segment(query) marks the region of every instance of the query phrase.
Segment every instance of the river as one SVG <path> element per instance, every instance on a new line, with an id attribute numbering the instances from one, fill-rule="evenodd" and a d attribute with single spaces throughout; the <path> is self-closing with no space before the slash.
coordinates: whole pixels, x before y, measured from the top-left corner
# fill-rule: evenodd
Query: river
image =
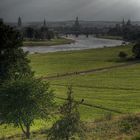
<path id="1" fill-rule="evenodd" d="M 82 35 L 77 38 L 74 36 L 69 36 L 68 38 L 75 40 L 75 43 L 63 45 L 51 46 L 29 46 L 23 47 L 24 51 L 28 51 L 30 53 L 45 53 L 52 52 L 65 51 L 78 50 L 82 50 L 96 48 L 110 47 L 114 47 L 122 44 L 122 41 L 118 40 L 104 39 L 96 38 L 92 36 L 87 37 Z"/>

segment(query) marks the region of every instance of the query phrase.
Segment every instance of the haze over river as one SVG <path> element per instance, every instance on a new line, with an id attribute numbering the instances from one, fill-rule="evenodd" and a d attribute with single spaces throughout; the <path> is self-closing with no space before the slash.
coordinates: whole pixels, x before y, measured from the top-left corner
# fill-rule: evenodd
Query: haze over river
<path id="1" fill-rule="evenodd" d="M 24 47 L 22 48 L 26 51 L 29 51 L 29 53 L 43 53 L 54 52 L 63 51 L 80 50 L 96 48 L 110 47 L 114 47 L 118 45 L 121 45 L 122 43 L 122 41 L 118 40 L 103 39 L 92 37 L 94 36 L 89 36 L 88 38 L 85 36 L 82 35 L 77 38 L 74 36 L 69 36 L 68 38 L 75 40 L 75 43 L 63 45 L 51 46 L 30 46 Z"/>

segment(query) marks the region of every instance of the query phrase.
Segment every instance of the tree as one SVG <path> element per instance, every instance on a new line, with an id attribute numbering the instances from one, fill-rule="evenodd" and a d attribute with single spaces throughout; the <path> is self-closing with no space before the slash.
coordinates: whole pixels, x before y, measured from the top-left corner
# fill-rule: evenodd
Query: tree
<path id="1" fill-rule="evenodd" d="M 84 127 L 81 121 L 80 120 L 80 115 L 78 109 L 79 103 L 75 101 L 72 95 L 72 86 L 68 87 L 67 98 L 66 102 L 60 107 L 60 111 L 61 115 L 59 120 L 57 121 L 56 122 L 50 130 L 48 137 L 48 140 L 69 140 L 76 135 L 82 139 L 83 137 L 84 139 Z"/>
<path id="2" fill-rule="evenodd" d="M 34 79 L 30 77 L 24 77 L 19 79 L 8 81 L 1 85 L 0 90 L 0 118 L 2 123 L 10 124 L 14 124 L 15 127 L 20 127 L 25 135 L 26 135 L 26 138 L 30 138 L 30 126 L 34 124 L 34 120 L 37 119 L 47 119 L 49 116 L 54 104 L 54 96 L 47 83 L 45 83 L 40 80 Z"/>
<path id="3" fill-rule="evenodd" d="M 119 57 L 122 58 L 122 59 L 127 57 L 127 54 L 126 53 L 121 51 L 119 54 Z"/>
<path id="4" fill-rule="evenodd" d="M 3 80 L 10 79 L 17 77 L 20 77 L 22 75 L 33 75 L 33 74 L 29 65 L 29 60 L 27 58 L 27 52 L 24 52 L 22 48 L 21 49 L 22 43 L 22 38 L 19 32 L 15 30 L 11 27 L 6 25 L 2 22 L 0 22 L 0 32 L 1 36 L 0 43 L 0 81 L 2 82 Z"/>
<path id="5" fill-rule="evenodd" d="M 135 44 L 132 50 L 133 54 L 134 54 L 135 58 L 140 59 L 140 42 L 139 42 Z"/>

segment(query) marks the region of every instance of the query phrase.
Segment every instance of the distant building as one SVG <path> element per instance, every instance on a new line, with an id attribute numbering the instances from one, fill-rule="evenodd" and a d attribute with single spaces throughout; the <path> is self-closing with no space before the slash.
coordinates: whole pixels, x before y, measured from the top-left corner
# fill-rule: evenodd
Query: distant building
<path id="1" fill-rule="evenodd" d="M 41 39 L 47 39 L 48 38 L 48 34 L 49 30 L 46 24 L 46 20 L 44 19 L 43 23 L 43 27 L 42 25 L 40 32 L 41 32 Z"/>
<path id="2" fill-rule="evenodd" d="M 43 26 L 46 27 L 46 20 L 44 18 Z"/>
<path id="3" fill-rule="evenodd" d="M 130 19 L 128 20 L 126 25 L 129 26 L 131 26 L 131 20 Z"/>
<path id="4" fill-rule="evenodd" d="M 79 22 L 79 18 L 77 16 L 75 22 L 73 26 L 74 31 L 80 31 L 81 27 Z"/>
<path id="5" fill-rule="evenodd" d="M 123 17 L 122 26 L 123 28 L 125 25 L 125 19 Z"/>
<path id="6" fill-rule="evenodd" d="M 77 16 L 74 24 L 72 28 L 72 33 L 76 35 L 77 38 L 81 32 L 81 26 L 79 22 L 79 18 Z"/>
<path id="7" fill-rule="evenodd" d="M 21 27 L 22 25 L 22 21 L 20 16 L 18 19 L 18 27 Z"/>
<path id="8" fill-rule="evenodd" d="M 0 18 L 0 22 L 3 22 L 3 18 Z"/>

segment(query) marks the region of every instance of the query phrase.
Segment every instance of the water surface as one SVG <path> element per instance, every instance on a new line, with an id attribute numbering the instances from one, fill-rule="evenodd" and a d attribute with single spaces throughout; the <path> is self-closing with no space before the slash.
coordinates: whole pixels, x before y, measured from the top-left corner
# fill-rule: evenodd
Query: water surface
<path id="1" fill-rule="evenodd" d="M 69 36 L 68 38 L 75 40 L 75 43 L 63 45 L 51 46 L 27 46 L 22 48 L 26 51 L 29 51 L 29 53 L 43 53 L 54 52 L 63 51 L 80 50 L 96 48 L 110 47 L 114 47 L 118 45 L 121 45 L 122 43 L 122 41 L 118 40 L 103 39 L 92 37 L 94 36 L 89 36 L 88 38 L 85 36 L 80 36 L 77 38 L 74 36 Z"/>

